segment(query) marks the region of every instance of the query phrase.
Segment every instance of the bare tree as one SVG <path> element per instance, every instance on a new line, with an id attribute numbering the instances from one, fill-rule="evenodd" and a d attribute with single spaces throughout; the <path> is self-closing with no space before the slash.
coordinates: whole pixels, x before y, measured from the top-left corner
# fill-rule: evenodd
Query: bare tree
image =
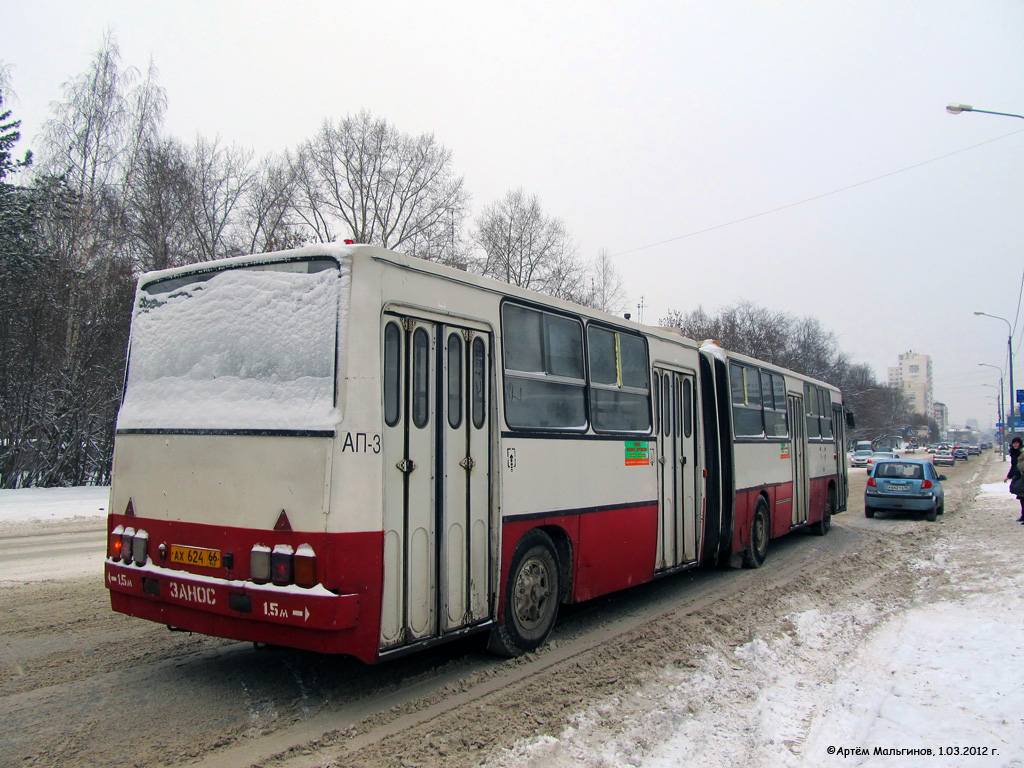
<path id="1" fill-rule="evenodd" d="M 255 172 L 254 177 L 244 204 L 242 223 L 246 236 L 248 252 L 268 252 L 298 246 L 303 242 L 303 236 L 294 212 L 295 176 L 285 157 L 268 156 L 261 160 Z"/>
<path id="2" fill-rule="evenodd" d="M 462 177 L 454 177 L 451 168 L 451 152 L 427 133 L 413 138 L 365 111 L 334 124 L 325 121 L 315 138 L 304 143 L 290 160 L 296 179 L 296 211 L 318 240 L 332 240 L 345 230 L 358 242 L 399 249 L 433 260 L 459 262 L 458 243 L 451 233 L 461 231 L 469 203 Z"/>
<path id="3" fill-rule="evenodd" d="M 49 176 L 61 179 L 78 201 L 72 215 L 62 221 L 69 228 L 59 240 L 72 250 L 65 255 L 83 265 L 90 264 L 98 254 L 109 255 L 123 244 L 124 202 L 135 179 L 139 159 L 145 146 L 155 141 L 166 104 L 165 92 L 156 82 L 156 67 L 150 66 L 144 79 L 135 67 L 123 68 L 117 43 L 108 31 L 87 72 L 63 84 L 63 99 L 54 105 L 52 116 L 44 123 L 43 136 L 44 149 L 36 169 L 37 177 Z"/>
<path id="4" fill-rule="evenodd" d="M 596 260 L 589 265 L 585 280 L 589 281 L 582 304 L 612 314 L 619 314 L 624 310 L 626 303 L 625 294 L 622 279 L 614 265 L 607 249 L 601 249 Z"/>
<path id="5" fill-rule="evenodd" d="M 486 207 L 477 219 L 473 239 L 484 252 L 481 273 L 509 283 L 557 297 L 577 301 L 585 298 L 585 268 L 577 257 L 577 250 L 562 221 L 545 215 L 535 194 L 528 197 L 521 188 L 509 191 L 503 198 Z"/>
<path id="6" fill-rule="evenodd" d="M 255 182 L 256 175 L 252 168 L 252 151 L 233 146 L 222 147 L 218 137 L 211 141 L 198 137 L 190 153 L 192 204 L 192 221 L 200 261 L 205 261 L 245 252 L 248 244 L 243 242 L 235 224 L 241 224 L 243 200 Z"/>
<path id="7" fill-rule="evenodd" d="M 126 213 L 133 267 L 139 271 L 162 269 L 199 260 L 193 244 L 191 173 L 186 149 L 172 138 L 147 145 L 142 151 L 135 180 L 127 200 Z"/>

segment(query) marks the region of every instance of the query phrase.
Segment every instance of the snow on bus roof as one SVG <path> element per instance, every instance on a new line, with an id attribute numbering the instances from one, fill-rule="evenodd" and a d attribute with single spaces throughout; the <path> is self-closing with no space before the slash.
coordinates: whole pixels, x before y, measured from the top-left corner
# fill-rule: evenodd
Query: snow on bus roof
<path id="1" fill-rule="evenodd" d="M 286 250 L 244 255 L 143 273 L 139 279 L 139 285 L 145 285 L 154 281 L 213 269 L 218 270 L 232 267 L 314 257 L 332 257 L 340 261 L 351 255 L 355 249 L 366 246 L 338 243 L 322 243 Z"/>

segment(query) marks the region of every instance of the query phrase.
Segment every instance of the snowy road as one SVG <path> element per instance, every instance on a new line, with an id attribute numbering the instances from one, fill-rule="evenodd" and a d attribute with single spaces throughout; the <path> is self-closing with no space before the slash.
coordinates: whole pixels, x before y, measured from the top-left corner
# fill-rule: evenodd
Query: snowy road
<path id="1" fill-rule="evenodd" d="M 863 472 L 853 471 L 850 508 L 824 539 L 798 534 L 774 543 L 767 563 L 758 571 L 707 571 L 666 579 L 565 612 L 548 647 L 517 661 L 495 660 L 471 642 L 372 668 L 347 660 L 289 651 L 256 651 L 248 645 L 167 632 L 163 627 L 110 613 L 101 578 L 76 579 L 69 565 L 82 555 L 50 553 L 53 581 L 9 583 L 0 593 L 0 738 L 0 766 L 71 765 L 328 766 L 486 766 L 490 768 L 714 765 L 719 766 L 1021 766 L 1024 665 L 1023 527 L 1012 522 L 1015 502 L 998 482 L 1003 468 L 990 454 L 947 472 L 947 514 L 937 523 L 886 516 L 867 521 L 862 513 Z M 64 526 L 87 538 L 98 534 L 74 529 L 96 524 L 86 519 L 38 524 L 47 535 Z M 891 751 L 932 749 L 932 756 L 895 754 Z"/>

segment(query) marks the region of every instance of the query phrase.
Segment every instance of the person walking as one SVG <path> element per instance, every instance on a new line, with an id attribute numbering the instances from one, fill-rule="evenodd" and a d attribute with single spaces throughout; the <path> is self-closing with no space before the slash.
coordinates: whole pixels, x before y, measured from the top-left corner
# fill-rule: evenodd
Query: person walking
<path id="1" fill-rule="evenodd" d="M 1018 493 L 1014 489 L 1014 483 L 1018 482 L 1024 487 L 1024 462 L 1021 455 L 1024 454 L 1024 441 L 1019 437 L 1015 437 L 1011 440 L 1010 447 L 1010 467 L 1004 482 L 1010 482 L 1010 490 L 1016 494 L 1021 506 L 1021 514 L 1017 521 L 1024 525 L 1024 488 Z"/>

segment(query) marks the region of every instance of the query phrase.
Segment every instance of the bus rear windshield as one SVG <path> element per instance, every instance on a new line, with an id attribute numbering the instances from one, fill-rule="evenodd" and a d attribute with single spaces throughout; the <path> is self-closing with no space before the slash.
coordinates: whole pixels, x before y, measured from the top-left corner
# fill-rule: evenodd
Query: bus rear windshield
<path id="1" fill-rule="evenodd" d="M 345 272 L 334 259 L 315 259 L 251 266 L 177 276 L 144 285 L 138 293 L 133 317 L 126 387 L 117 429 L 254 430 L 328 430 L 336 421 L 334 396 L 338 330 Z"/>

